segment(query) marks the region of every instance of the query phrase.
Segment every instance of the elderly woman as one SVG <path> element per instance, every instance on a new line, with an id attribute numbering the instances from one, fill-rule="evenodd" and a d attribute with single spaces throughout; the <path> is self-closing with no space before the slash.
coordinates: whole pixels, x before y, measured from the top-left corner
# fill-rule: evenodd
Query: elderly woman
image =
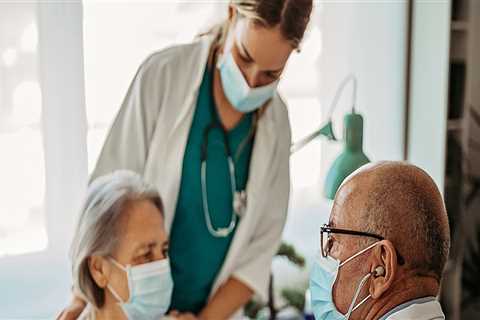
<path id="1" fill-rule="evenodd" d="M 160 319 L 169 307 L 173 285 L 167 253 L 168 249 L 167 235 L 164 228 L 163 209 L 161 198 L 155 189 L 144 182 L 137 174 L 127 171 L 119 171 L 97 178 L 89 188 L 87 198 L 78 223 L 71 250 L 72 267 L 75 287 L 88 304 L 80 319 L 156 319 Z"/>

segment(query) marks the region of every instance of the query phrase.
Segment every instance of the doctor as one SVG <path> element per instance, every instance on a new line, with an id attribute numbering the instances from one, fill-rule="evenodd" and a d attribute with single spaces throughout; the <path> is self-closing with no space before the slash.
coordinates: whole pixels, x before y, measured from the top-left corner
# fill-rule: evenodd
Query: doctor
<path id="1" fill-rule="evenodd" d="M 193 43 L 174 47 L 155 53 L 146 59 L 140 67 L 109 133 L 94 172 L 95 177 L 120 169 L 134 170 L 157 187 L 165 202 L 165 223 L 170 235 L 170 256 L 174 289 L 170 309 L 204 319 L 223 319 L 231 317 L 256 293 L 266 299 L 272 258 L 278 248 L 287 213 L 290 183 L 289 177 L 290 129 L 286 106 L 277 92 L 277 86 L 291 53 L 298 49 L 307 26 L 312 8 L 312 0 L 231 0 L 227 21 Z"/>
<path id="2" fill-rule="evenodd" d="M 448 256 L 450 242 L 448 220 L 441 194 L 432 179 L 422 170 L 410 164 L 399 162 L 382 162 L 363 167 L 345 181 L 336 195 L 330 218 L 330 224 L 321 227 L 321 253 L 314 263 L 310 285 L 313 311 L 317 320 L 349 319 L 356 320 L 435 320 L 446 319 L 437 299 L 443 272 Z"/>

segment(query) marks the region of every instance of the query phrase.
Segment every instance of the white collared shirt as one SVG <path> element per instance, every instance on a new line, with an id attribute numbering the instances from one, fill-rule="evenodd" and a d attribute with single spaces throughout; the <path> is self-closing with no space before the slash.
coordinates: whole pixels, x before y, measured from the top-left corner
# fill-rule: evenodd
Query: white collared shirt
<path id="1" fill-rule="evenodd" d="M 446 320 L 444 315 L 440 304 L 435 297 L 426 297 L 409 301 L 398 306 L 382 317 L 380 320 Z"/>

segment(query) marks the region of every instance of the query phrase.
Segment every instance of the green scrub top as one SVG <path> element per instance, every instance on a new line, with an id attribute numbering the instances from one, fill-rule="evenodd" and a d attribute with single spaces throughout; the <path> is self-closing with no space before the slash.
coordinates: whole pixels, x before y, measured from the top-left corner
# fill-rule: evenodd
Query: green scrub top
<path id="1" fill-rule="evenodd" d="M 183 161 L 181 182 L 174 219 L 170 235 L 170 256 L 174 286 L 170 309 L 185 312 L 199 313 L 207 303 L 212 286 L 224 262 L 236 229 L 228 237 L 220 238 L 212 236 L 208 230 L 205 219 L 202 200 L 201 177 L 201 149 L 204 142 L 204 131 L 218 115 L 214 103 L 212 85 L 213 73 L 207 66 L 200 88 L 192 125 L 189 134 Z M 233 209 L 232 204 L 233 198 L 223 133 L 218 127 L 210 131 L 208 136 L 207 157 L 207 196 L 211 221 L 214 228 L 227 227 L 230 223 Z M 235 166 L 237 190 L 244 190 L 248 179 L 249 166 L 253 145 L 253 139 L 249 139 L 238 155 L 238 148 L 244 142 L 250 131 L 253 124 L 253 113 L 245 115 L 239 123 L 226 134 Z"/>

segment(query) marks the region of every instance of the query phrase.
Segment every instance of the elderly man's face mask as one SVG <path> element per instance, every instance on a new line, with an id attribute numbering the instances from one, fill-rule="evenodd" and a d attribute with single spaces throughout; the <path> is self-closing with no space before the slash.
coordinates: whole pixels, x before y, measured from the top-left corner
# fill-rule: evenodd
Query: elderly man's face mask
<path id="1" fill-rule="evenodd" d="M 357 303 L 360 292 L 370 277 L 377 277 L 385 275 L 385 270 L 383 266 L 376 267 L 374 271 L 365 275 L 360 279 L 349 307 L 348 312 L 344 315 L 338 310 L 333 301 L 333 288 L 340 268 L 351 261 L 378 245 L 380 241 L 384 239 L 383 237 L 378 235 L 364 232 L 349 230 L 332 228 L 325 224 L 321 229 L 321 255 L 318 256 L 314 264 L 310 279 L 310 286 L 312 306 L 316 319 L 333 320 L 349 319 L 351 314 L 370 298 L 370 294 Z M 363 236 L 377 239 L 378 241 L 354 254 L 342 262 L 329 256 L 332 245 L 330 233 L 336 233 L 357 236 Z M 404 264 L 404 260 L 399 255 L 399 264 Z"/>

